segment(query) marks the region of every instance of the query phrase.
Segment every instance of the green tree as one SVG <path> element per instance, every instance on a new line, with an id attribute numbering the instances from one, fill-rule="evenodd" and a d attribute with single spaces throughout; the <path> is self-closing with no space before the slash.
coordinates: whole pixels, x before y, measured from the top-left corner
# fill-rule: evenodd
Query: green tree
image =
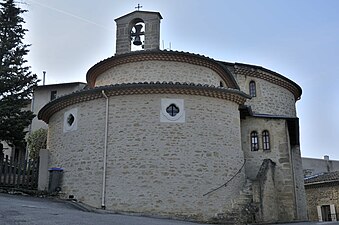
<path id="1" fill-rule="evenodd" d="M 30 67 L 26 65 L 28 61 L 24 58 L 27 54 L 29 45 L 23 43 L 23 39 L 26 31 L 23 27 L 24 20 L 20 15 L 26 11 L 16 6 L 13 0 L 0 0 L 0 84 L 0 141 L 6 141 L 9 145 L 21 148 L 25 148 L 25 136 L 27 132 L 26 129 L 29 125 L 34 117 L 33 113 L 26 108 L 29 105 L 34 86 L 36 86 L 38 80 L 36 75 L 30 72 Z"/>
<path id="2" fill-rule="evenodd" d="M 39 153 L 41 149 L 46 149 L 47 135 L 47 130 L 42 128 L 39 129 L 31 133 L 27 139 L 28 146 L 29 152 L 29 157 L 32 159 L 36 159 L 39 157 Z"/>

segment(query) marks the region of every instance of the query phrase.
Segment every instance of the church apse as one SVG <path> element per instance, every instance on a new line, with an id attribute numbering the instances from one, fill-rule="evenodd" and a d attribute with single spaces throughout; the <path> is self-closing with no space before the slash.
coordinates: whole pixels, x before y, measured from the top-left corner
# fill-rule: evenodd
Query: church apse
<path id="1" fill-rule="evenodd" d="M 301 98 L 301 89 L 297 84 L 277 73 L 251 65 L 223 62 L 198 54 L 175 51 L 163 51 L 159 50 L 161 14 L 157 12 L 141 11 L 137 10 L 114 20 L 117 26 L 115 55 L 99 62 L 89 69 L 86 76 L 88 88 L 60 97 L 44 106 L 39 113 L 38 118 L 44 120 L 49 125 L 48 148 L 50 155 L 49 167 L 61 167 L 65 169 L 60 197 L 74 196 L 77 200 L 96 208 L 104 208 L 118 212 L 162 216 L 213 223 L 241 224 L 257 222 L 272 222 L 300 220 L 306 217 L 298 215 L 295 202 L 304 202 L 303 197 L 297 198 L 298 192 L 294 192 L 295 186 L 292 166 L 289 156 L 291 152 L 288 133 L 285 129 L 287 120 L 295 119 L 295 101 Z M 263 198 L 254 204 L 253 187 L 260 167 L 267 158 L 275 166 L 274 171 L 268 169 L 264 189 L 261 193 Z M 252 131 L 270 132 L 270 149 L 262 148 L 264 142 L 260 135 L 257 141 L 258 147 L 255 151 L 251 151 L 250 135 Z M 251 96 L 246 93 L 249 81 L 256 81 L 256 94 Z M 266 209 L 277 208 L 273 217 Z M 266 200 L 271 202 L 264 208 L 258 209 Z M 276 198 L 278 204 L 274 205 L 271 198 Z M 261 212 L 261 218 L 255 217 L 257 212 Z"/>

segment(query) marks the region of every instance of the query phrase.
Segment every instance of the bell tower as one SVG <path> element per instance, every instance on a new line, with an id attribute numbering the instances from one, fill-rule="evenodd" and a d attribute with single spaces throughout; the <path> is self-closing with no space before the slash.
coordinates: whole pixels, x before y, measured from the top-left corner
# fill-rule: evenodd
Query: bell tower
<path id="1" fill-rule="evenodd" d="M 141 11 L 138 10 L 123 16 L 116 19 L 115 20 L 117 28 L 116 35 L 116 53 L 117 55 L 139 50 L 155 50 L 159 49 L 160 45 L 160 21 L 162 17 L 159 12 Z"/>

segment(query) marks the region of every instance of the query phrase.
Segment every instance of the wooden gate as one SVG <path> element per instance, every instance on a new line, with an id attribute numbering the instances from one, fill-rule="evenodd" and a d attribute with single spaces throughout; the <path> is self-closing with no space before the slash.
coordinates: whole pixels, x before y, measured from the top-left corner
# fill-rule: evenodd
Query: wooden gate
<path id="1" fill-rule="evenodd" d="M 38 188 L 38 184 L 39 160 L 23 160 L 19 161 L 15 160 L 11 157 L 6 156 L 5 158 L 0 158 L 0 187 L 11 187 L 29 189 L 33 190 Z"/>

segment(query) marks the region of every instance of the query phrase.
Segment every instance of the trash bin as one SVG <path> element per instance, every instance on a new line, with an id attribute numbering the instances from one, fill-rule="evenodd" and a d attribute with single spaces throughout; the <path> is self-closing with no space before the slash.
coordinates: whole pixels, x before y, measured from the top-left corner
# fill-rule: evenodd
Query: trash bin
<path id="1" fill-rule="evenodd" d="M 50 168 L 49 171 L 49 182 L 48 193 L 57 192 L 61 191 L 61 187 L 63 171 L 63 168 Z"/>

